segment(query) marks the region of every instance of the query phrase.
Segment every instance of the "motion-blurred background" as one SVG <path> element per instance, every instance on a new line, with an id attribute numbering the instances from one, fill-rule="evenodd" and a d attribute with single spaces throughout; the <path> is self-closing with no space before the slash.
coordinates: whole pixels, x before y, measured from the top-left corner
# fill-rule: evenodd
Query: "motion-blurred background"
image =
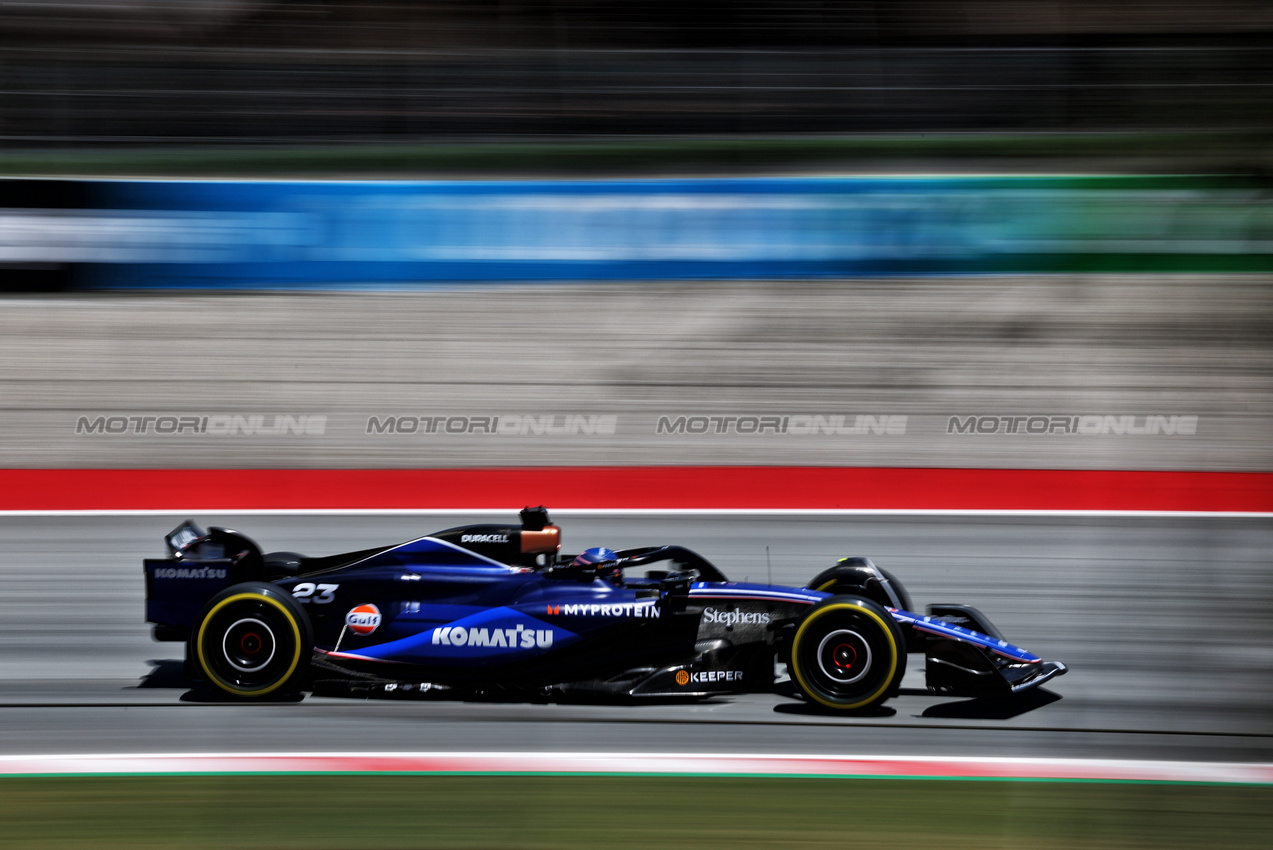
<path id="1" fill-rule="evenodd" d="M 1273 459 L 1273 6 L 1252 0 L 1115 3 L 1080 0 L 837 2 L 349 2 L 238 0 L 0 0 L 0 503 L 0 628 L 0 711 L 0 752 L 310 748 L 443 750 L 446 746 L 644 748 L 652 738 L 717 751 L 835 752 L 1270 761 L 1273 668 L 1270 475 Z M 644 469 L 660 467 L 670 499 L 697 487 L 713 466 L 803 468 L 1021 472 L 996 493 L 921 485 L 892 509 L 941 507 L 936 491 L 993 505 L 991 516 L 569 516 L 567 546 L 687 543 L 739 577 L 773 569 L 774 580 L 799 584 L 844 554 L 863 554 L 898 573 L 918 600 L 953 598 L 981 606 L 1013 640 L 1072 665 L 1053 701 L 1024 708 L 935 704 L 916 681 L 893 715 L 837 721 L 777 711 L 769 696 L 648 710 L 639 729 L 613 708 L 407 706 L 400 723 L 376 705 L 337 709 L 318 699 L 270 716 L 179 705 L 180 647 L 152 644 L 142 623 L 139 560 L 181 518 L 25 515 L 70 507 L 128 511 L 152 498 L 67 471 L 169 469 L 166 509 L 217 508 L 199 520 L 237 524 L 271 549 L 348 550 L 433 531 L 430 517 L 235 517 L 232 510 L 285 500 L 339 502 L 342 494 L 244 485 L 216 470 L 547 470 L 573 507 L 602 507 Z M 1269 806 L 1239 795 L 1189 808 L 1155 799 L 1089 819 L 1091 803 L 1061 806 L 1065 846 L 1204 846 L 1266 846 Z M 1034 806 L 1020 799 L 992 818 L 987 846 L 1039 846 Z M 1048 503 L 1081 511 L 1064 517 L 1010 515 L 1053 497 L 1038 471 L 1067 470 L 1080 483 Z M 1127 484 L 1149 471 L 1216 483 L 1224 498 Z M 404 488 L 403 507 L 447 505 L 442 493 Z M 738 498 L 763 510 L 789 495 L 759 486 Z M 580 466 L 612 471 L 572 488 Z M 929 837 L 948 837 L 939 818 L 921 819 Z M 242 502 L 200 502 L 208 492 L 239 494 Z M 48 576 L 71 577 L 50 597 Z"/>
<path id="2" fill-rule="evenodd" d="M 456 135 L 497 138 L 510 136 L 852 133 L 1157 133 L 1229 137 L 1226 148 L 1190 144 L 1187 153 L 1248 167 L 1265 165 L 1262 148 L 1249 137 L 1268 130 L 1272 10 L 1258 1 L 1102 3 L 1085 0 L 900 0 L 681 2 L 573 2 L 285 0 L 67 0 L 7 0 L 0 8 L 0 131 L 8 148 L 231 143 L 414 142 Z M 1173 146 L 1149 144 L 1156 153 L 1171 154 Z"/>

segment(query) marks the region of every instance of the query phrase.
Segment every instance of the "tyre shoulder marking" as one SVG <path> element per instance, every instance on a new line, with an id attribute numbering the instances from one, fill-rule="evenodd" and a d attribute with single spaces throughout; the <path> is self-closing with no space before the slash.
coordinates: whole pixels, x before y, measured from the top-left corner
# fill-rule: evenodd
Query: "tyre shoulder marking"
<path id="1" fill-rule="evenodd" d="M 200 625 L 195 644 L 196 655 L 200 666 L 204 673 L 224 690 L 237 696 L 252 697 L 267 694 L 278 688 L 291 677 L 300 661 L 303 651 L 301 636 L 298 624 L 292 613 L 279 601 L 266 595 L 252 592 L 241 592 L 228 597 L 217 604 L 208 614 Z M 223 680 L 211 670 L 204 655 L 203 640 L 207 625 L 213 618 L 216 613 L 229 604 L 241 600 L 265 601 L 283 613 L 292 630 L 296 649 L 289 668 L 276 684 L 259 689 L 248 691 L 225 688 L 222 684 Z"/>
<path id="2" fill-rule="evenodd" d="M 897 668 L 899 651 L 891 629 L 876 613 L 866 608 L 850 602 L 840 602 L 812 612 L 801 625 L 792 641 L 792 668 L 804 692 L 824 706 L 840 710 L 851 710 L 866 704 L 879 696 L 891 683 Z M 868 615 L 878 623 L 885 633 L 892 649 L 890 667 L 882 685 L 863 699 L 847 705 L 828 701 L 819 697 L 807 683 L 801 670 L 797 651 L 802 635 L 809 624 L 826 613 L 847 607 L 859 613 Z"/>

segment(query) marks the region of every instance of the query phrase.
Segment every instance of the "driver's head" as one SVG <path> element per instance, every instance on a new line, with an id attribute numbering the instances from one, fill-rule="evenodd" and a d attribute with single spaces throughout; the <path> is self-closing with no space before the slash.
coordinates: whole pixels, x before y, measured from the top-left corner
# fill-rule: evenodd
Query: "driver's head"
<path id="1" fill-rule="evenodd" d="M 605 547 L 594 547 L 586 550 L 579 554 L 571 563 L 571 567 L 583 567 L 592 566 L 609 561 L 617 560 L 617 553 Z"/>

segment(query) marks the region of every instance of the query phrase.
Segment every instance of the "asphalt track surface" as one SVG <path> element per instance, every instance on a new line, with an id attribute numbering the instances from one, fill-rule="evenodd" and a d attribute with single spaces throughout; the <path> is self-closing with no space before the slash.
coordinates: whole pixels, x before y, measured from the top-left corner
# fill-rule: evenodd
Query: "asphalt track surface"
<path id="1" fill-rule="evenodd" d="M 0 754 L 231 752 L 649 752 L 1111 758 L 1273 762 L 1273 573 L 1268 568 L 1273 518 L 1146 517 L 560 516 L 567 549 L 678 542 L 702 552 L 733 578 L 766 581 L 769 548 L 773 583 L 802 584 L 841 555 L 866 554 L 899 576 L 920 605 L 937 600 L 978 606 L 1015 642 L 1072 670 L 1031 697 L 1010 702 L 930 696 L 922 690 L 922 660 L 914 655 L 902 694 L 874 715 L 845 717 L 816 712 L 790 695 L 755 694 L 694 703 L 599 705 L 483 701 L 307 698 L 303 702 L 248 705 L 198 702 L 180 677 L 181 645 L 153 642 L 143 618 L 142 557 L 162 554 L 161 536 L 183 516 L 3 516 L 0 524 Z M 403 540 L 459 523 L 505 519 L 494 514 L 458 516 L 199 516 L 200 522 L 240 528 L 267 548 L 322 554 Z"/>

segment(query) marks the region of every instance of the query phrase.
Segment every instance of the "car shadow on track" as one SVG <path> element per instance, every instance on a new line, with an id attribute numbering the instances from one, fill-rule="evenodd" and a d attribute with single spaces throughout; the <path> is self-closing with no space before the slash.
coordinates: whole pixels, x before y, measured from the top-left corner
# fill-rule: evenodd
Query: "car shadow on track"
<path id="1" fill-rule="evenodd" d="M 927 718 L 1003 720 L 1010 719 L 1058 701 L 1062 698 L 1059 694 L 1040 688 L 1022 694 L 1009 697 L 983 697 L 942 703 L 925 709 L 920 716 Z"/>
<path id="2" fill-rule="evenodd" d="M 917 716 L 926 718 L 1004 720 L 1024 714 L 1060 700 L 1061 695 L 1039 688 L 1016 696 L 961 699 L 930 706 Z M 779 682 L 774 693 L 795 699 L 773 707 L 775 713 L 795 715 L 865 718 L 894 717 L 898 711 L 889 704 L 851 713 L 807 702 L 789 682 Z M 898 696 L 937 696 L 926 689 L 901 688 Z"/>
<path id="3" fill-rule="evenodd" d="M 1017 696 L 961 699 L 929 706 L 919 716 L 926 718 L 1000 720 L 1010 719 L 1061 700 L 1060 695 L 1041 688 Z M 177 659 L 152 659 L 147 662 L 152 669 L 134 686 L 139 689 L 168 689 L 185 691 L 178 699 L 183 702 L 210 703 L 234 703 L 238 701 L 186 678 L 184 661 Z M 646 705 L 683 704 L 688 701 L 683 698 L 625 700 L 621 699 L 603 700 L 568 694 L 549 695 L 450 692 L 443 690 L 426 695 L 433 699 L 486 703 L 521 702 L 604 705 Z M 790 681 L 778 681 L 773 688 L 776 695 L 791 698 L 773 707 L 774 713 L 812 717 L 883 718 L 897 716 L 897 710 L 888 704 L 856 712 L 845 712 L 804 701 Z M 365 692 L 355 693 L 345 689 L 336 694 L 317 686 L 312 693 L 317 696 L 337 696 L 357 698 L 423 698 L 425 694 Z M 300 694 L 281 694 L 270 698 L 268 702 L 285 703 L 301 701 Z M 902 688 L 899 696 L 935 696 L 925 689 Z"/>
<path id="4" fill-rule="evenodd" d="M 182 702 L 209 703 L 240 703 L 242 702 L 212 689 L 199 682 L 190 681 L 186 675 L 184 661 L 176 659 L 151 659 L 146 662 L 152 666 L 150 672 L 143 676 L 134 687 L 138 689 L 165 689 L 186 691 L 177 698 Z M 303 697 L 299 694 L 279 694 L 261 702 L 286 703 L 299 702 Z"/>
<path id="5" fill-rule="evenodd" d="M 176 659 L 151 659 L 145 662 L 151 666 L 151 670 L 141 678 L 135 687 L 141 689 L 157 688 L 170 689 L 190 688 L 193 684 L 186 679 L 184 661 Z"/>
<path id="6" fill-rule="evenodd" d="M 439 701 L 460 703 L 619 706 L 652 706 L 698 704 L 717 702 L 711 698 L 679 696 L 643 697 L 608 696 L 584 693 L 529 691 L 502 692 L 497 690 L 462 690 L 437 686 L 383 681 L 333 680 L 320 679 L 309 683 L 305 690 L 316 697 L 329 697 L 353 700 L 414 701 Z M 185 662 L 177 659 L 153 659 L 146 661 L 152 668 L 132 688 L 184 690 L 178 699 L 182 702 L 243 704 L 241 700 L 222 693 L 201 682 L 188 679 L 185 670 Z M 300 702 L 305 694 L 273 694 L 267 699 L 252 700 L 256 704 Z M 734 694 L 719 694 L 726 699 Z"/>
<path id="7" fill-rule="evenodd" d="M 773 709 L 775 713 L 805 716 L 871 718 L 893 717 L 897 714 L 896 709 L 888 705 L 874 707 L 858 711 L 846 711 L 822 706 L 805 700 L 789 680 L 776 683 L 774 687 L 774 693 L 780 696 L 791 698 L 793 702 L 784 702 L 777 705 Z"/>
<path id="8" fill-rule="evenodd" d="M 773 710 L 777 713 L 801 716 L 872 718 L 894 717 L 898 711 L 890 706 L 879 706 L 857 711 L 845 711 L 805 702 L 797 703 L 783 703 L 775 706 Z"/>

